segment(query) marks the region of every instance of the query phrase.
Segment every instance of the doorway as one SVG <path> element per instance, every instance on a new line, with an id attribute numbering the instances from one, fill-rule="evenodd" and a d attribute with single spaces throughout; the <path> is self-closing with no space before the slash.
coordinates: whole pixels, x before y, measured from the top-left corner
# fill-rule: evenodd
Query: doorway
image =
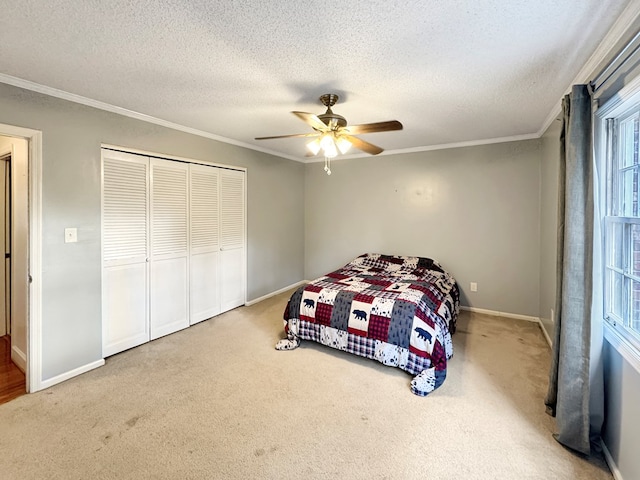
<path id="1" fill-rule="evenodd" d="M 4 260 L 0 262 L 0 403 L 4 403 L 26 393 L 26 375 L 11 359 L 11 265 L 11 214 L 12 210 L 11 173 L 11 166 L 13 149 L 9 147 L 8 151 L 0 152 L 0 256 L 3 252 Z"/>
<path id="2" fill-rule="evenodd" d="M 3 135 L 8 132 L 0 124 L 0 254 L 3 258 L 0 265 L 0 403 L 7 401 L 29 391 L 29 369 L 30 344 L 28 336 L 29 332 L 29 254 L 30 243 L 29 234 L 29 141 L 23 136 Z"/>

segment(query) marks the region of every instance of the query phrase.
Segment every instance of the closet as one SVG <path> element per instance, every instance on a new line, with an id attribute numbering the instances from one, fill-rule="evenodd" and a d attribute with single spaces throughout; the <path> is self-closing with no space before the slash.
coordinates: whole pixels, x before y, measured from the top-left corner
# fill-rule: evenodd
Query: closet
<path id="1" fill-rule="evenodd" d="M 103 356 L 108 356 L 182 329 L 245 303 L 246 255 L 245 170 L 177 161 L 102 149 L 103 178 L 102 212 L 103 218 Z"/>

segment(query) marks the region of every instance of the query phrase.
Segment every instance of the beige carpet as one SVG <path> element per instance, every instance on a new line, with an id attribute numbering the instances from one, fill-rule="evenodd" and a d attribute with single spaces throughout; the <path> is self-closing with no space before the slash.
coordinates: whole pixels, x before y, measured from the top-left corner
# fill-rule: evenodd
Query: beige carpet
<path id="1" fill-rule="evenodd" d="M 537 324 L 462 312 L 454 339 L 455 351 L 444 385 L 425 399 L 412 395 L 409 388 L 411 376 L 399 370 L 310 343 L 287 353 L 273 349 L 282 332 L 281 316 L 287 295 L 280 295 L 250 307 L 240 308 L 188 329 L 107 359 L 105 366 L 47 390 L 19 398 L 0 407 L 0 477 L 8 479 L 295 479 L 574 479 L 612 479 L 602 459 L 587 461 L 567 451 L 552 438 L 554 421 L 544 413 L 544 402 L 550 353 Z"/>

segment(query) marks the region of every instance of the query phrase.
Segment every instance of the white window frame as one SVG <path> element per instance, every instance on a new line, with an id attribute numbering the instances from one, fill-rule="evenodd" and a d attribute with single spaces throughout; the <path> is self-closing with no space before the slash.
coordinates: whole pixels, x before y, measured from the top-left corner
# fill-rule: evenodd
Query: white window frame
<path id="1" fill-rule="evenodd" d="M 600 174 L 600 184 L 595 186 L 599 191 L 601 219 L 595 219 L 602 222 L 603 230 L 602 278 L 604 302 L 605 338 L 640 372 L 640 331 L 636 331 L 626 326 L 629 321 L 631 296 L 628 291 L 621 315 L 615 314 L 611 306 L 613 284 L 610 280 L 610 273 L 615 272 L 623 277 L 625 282 L 632 280 L 640 282 L 640 277 L 635 276 L 627 269 L 631 261 L 629 255 L 631 251 L 627 241 L 626 229 L 634 225 L 640 225 L 640 217 L 631 217 L 620 215 L 613 203 L 618 188 L 614 176 L 614 162 L 618 161 L 619 150 L 616 144 L 618 136 L 617 127 L 619 121 L 629 117 L 634 112 L 640 112 L 640 76 L 631 82 L 606 103 L 595 111 L 595 158 Z M 623 231 L 621 243 L 623 268 L 619 268 L 613 264 L 609 240 L 612 224 L 622 224 Z"/>

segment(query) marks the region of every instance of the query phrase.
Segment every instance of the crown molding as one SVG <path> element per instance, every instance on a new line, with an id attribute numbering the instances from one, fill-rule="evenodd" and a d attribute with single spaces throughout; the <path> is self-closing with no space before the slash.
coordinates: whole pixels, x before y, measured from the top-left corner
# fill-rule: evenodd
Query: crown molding
<path id="1" fill-rule="evenodd" d="M 277 151 L 257 146 L 175 123 L 138 112 L 47 86 L 12 76 L 0 73 L 0 82 L 39 93 L 102 110 L 180 131 L 248 149 L 303 163 L 309 163 L 324 162 L 324 158 L 315 158 L 311 159 L 282 153 Z M 521 135 L 443 144 L 383 151 L 379 156 L 394 155 L 466 147 L 539 138 L 540 134 L 527 134 Z M 347 159 L 368 157 L 368 154 L 359 154 L 345 155 L 337 157 L 331 161 Z"/>
<path id="2" fill-rule="evenodd" d="M 297 161 L 301 161 L 299 157 L 285 154 L 265 148 L 258 147 L 254 145 L 225 137 L 158 118 L 138 112 L 61 90 L 16 77 L 0 73 L 0 82 L 28 90 L 76 103 L 143 121 L 165 127 L 228 144 L 253 150 L 283 158 Z"/>
<path id="3" fill-rule="evenodd" d="M 589 81 L 591 77 L 598 73 L 594 70 L 613 53 L 613 49 L 627 32 L 640 15 L 640 1 L 636 0 L 632 0 L 619 17 L 574 79 L 567 87 L 563 96 L 570 92 L 572 85 L 585 83 Z M 552 122 L 561 114 L 561 97 L 546 118 L 537 134 L 539 138 L 543 135 L 552 123 Z"/>
<path id="4" fill-rule="evenodd" d="M 536 133 L 526 134 L 511 136 L 469 141 L 414 147 L 404 149 L 386 150 L 375 156 L 376 157 L 424 152 L 428 151 L 443 150 L 494 144 L 536 139 L 540 138 L 540 135 Z M 363 158 L 367 158 L 371 156 L 363 152 L 362 154 L 341 155 L 330 160 L 333 162 L 350 159 Z M 304 163 L 313 163 L 324 162 L 324 157 L 315 157 L 308 159 Z"/>

